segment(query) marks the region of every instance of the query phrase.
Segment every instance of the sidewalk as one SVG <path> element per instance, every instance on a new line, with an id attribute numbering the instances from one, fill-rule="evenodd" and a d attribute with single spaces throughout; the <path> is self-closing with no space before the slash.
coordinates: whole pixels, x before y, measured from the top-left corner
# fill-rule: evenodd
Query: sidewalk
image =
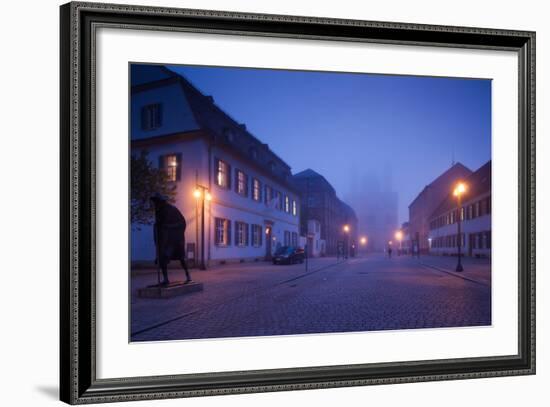
<path id="1" fill-rule="evenodd" d="M 461 272 L 455 272 L 458 260 L 456 256 L 439 256 L 421 255 L 420 258 L 413 258 L 422 265 L 436 270 L 450 274 L 463 279 L 488 286 L 491 286 L 491 259 L 480 259 L 469 257 L 463 257 L 461 262 L 465 271 Z"/>
<path id="2" fill-rule="evenodd" d="M 304 264 L 286 265 L 274 265 L 269 262 L 256 262 L 221 265 L 216 265 L 206 270 L 190 269 L 192 281 L 203 283 L 204 291 L 170 299 L 154 299 L 138 298 L 137 293 L 138 289 L 157 282 L 157 273 L 155 269 L 145 270 L 131 274 L 131 332 L 134 333 L 185 314 L 195 313 L 208 307 L 219 305 L 254 292 L 272 287 L 318 271 L 337 264 L 336 257 L 310 258 L 307 272 Z M 170 281 L 185 280 L 185 273 L 181 270 L 168 270 Z"/>

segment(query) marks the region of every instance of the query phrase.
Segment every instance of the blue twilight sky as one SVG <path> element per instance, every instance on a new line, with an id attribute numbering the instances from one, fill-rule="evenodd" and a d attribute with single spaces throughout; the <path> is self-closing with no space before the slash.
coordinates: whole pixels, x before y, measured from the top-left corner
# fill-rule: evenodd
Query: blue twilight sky
<path id="1" fill-rule="evenodd" d="M 248 130 L 263 142 L 291 166 L 293 174 L 310 167 L 325 176 L 341 198 L 352 196 L 352 172 L 356 179 L 375 176 L 392 184 L 392 189 L 398 193 L 398 211 L 399 223 L 408 220 L 408 206 L 424 186 L 452 165 L 453 158 L 473 170 L 477 169 L 491 158 L 491 81 L 486 79 L 465 79 L 277 70 L 187 66 L 169 66 L 172 70 L 183 75 L 205 94 L 213 96 L 216 104 L 237 121 L 246 124 Z"/>

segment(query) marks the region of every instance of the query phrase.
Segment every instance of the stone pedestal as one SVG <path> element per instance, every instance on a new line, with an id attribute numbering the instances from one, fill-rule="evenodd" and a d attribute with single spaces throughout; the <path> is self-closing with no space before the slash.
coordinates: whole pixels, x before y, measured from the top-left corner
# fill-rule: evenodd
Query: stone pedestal
<path id="1" fill-rule="evenodd" d="M 165 299 L 201 291 L 203 290 L 203 283 L 191 282 L 186 284 L 182 281 L 176 281 L 166 285 L 159 285 L 157 284 L 138 289 L 138 297 L 145 298 L 158 298 Z"/>

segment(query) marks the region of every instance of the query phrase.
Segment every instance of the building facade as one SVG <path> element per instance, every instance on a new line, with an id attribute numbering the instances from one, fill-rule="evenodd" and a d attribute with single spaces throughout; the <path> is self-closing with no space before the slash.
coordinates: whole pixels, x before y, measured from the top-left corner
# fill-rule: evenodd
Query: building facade
<path id="1" fill-rule="evenodd" d="M 456 255 L 460 241 L 462 254 L 467 256 L 484 257 L 491 257 L 491 161 L 489 161 L 464 180 L 467 189 L 462 198 L 461 207 L 459 211 L 456 197 L 450 194 L 446 197 L 430 218 L 430 231 L 429 235 L 430 253 L 441 255 Z M 461 234 L 458 236 L 458 227 L 459 215 L 461 223 Z"/>
<path id="2" fill-rule="evenodd" d="M 300 195 L 290 182 L 291 170 L 287 164 L 247 130 L 245 125 L 238 123 L 217 106 L 211 96 L 204 95 L 186 79 L 161 65 L 131 65 L 131 154 L 138 155 L 145 151 L 150 162 L 165 171 L 171 184 L 175 187 L 175 204 L 187 220 L 186 240 L 188 257 L 198 261 L 203 252 L 207 264 L 268 259 L 277 247 L 284 245 L 298 245 L 300 228 Z M 131 224 L 131 258 L 133 262 L 147 262 L 155 259 L 152 226 Z M 204 203 L 204 223 L 201 217 Z M 200 245 L 204 239 L 204 250 Z"/>
<path id="3" fill-rule="evenodd" d="M 337 249 L 338 241 L 346 241 L 349 245 L 354 244 L 357 240 L 357 233 L 358 223 L 356 214 L 352 208 L 337 197 L 335 190 L 329 182 L 320 174 L 310 169 L 308 169 L 293 175 L 292 180 L 294 187 L 301 192 L 301 200 L 302 204 L 301 211 L 302 215 L 301 220 L 301 233 L 305 236 L 308 231 L 308 223 L 311 219 L 320 222 L 321 235 L 321 239 L 325 241 L 325 250 L 327 255 L 336 255 Z M 347 232 L 343 229 L 346 224 L 349 227 Z"/>
<path id="4" fill-rule="evenodd" d="M 430 219 L 433 213 L 441 203 L 449 194 L 453 189 L 455 184 L 460 180 L 467 178 L 472 174 L 471 170 L 459 163 L 456 163 L 423 189 L 420 193 L 409 206 L 409 237 L 412 248 L 417 247 L 421 253 L 428 253 L 430 248 L 429 238 L 430 228 Z"/>

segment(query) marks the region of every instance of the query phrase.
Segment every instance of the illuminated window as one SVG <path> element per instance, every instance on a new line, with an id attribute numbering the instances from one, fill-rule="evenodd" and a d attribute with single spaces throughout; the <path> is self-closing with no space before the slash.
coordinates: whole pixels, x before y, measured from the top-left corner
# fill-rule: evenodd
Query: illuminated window
<path id="1" fill-rule="evenodd" d="M 169 182 L 170 181 L 176 181 L 177 177 L 177 171 L 178 167 L 177 158 L 175 155 L 168 155 L 166 156 L 165 157 L 165 166 Z"/>
<path id="2" fill-rule="evenodd" d="M 297 205 L 296 200 L 293 200 L 292 203 L 292 214 L 295 216 L 297 216 Z"/>
<path id="3" fill-rule="evenodd" d="M 230 166 L 225 162 L 221 160 L 217 160 L 216 167 L 216 184 L 221 187 L 225 188 L 229 188 L 230 186 L 230 178 L 229 174 L 230 170 Z"/>
<path id="4" fill-rule="evenodd" d="M 159 128 L 162 124 L 162 105 L 158 103 L 152 104 L 142 107 L 141 112 L 141 126 L 143 130 L 153 130 Z"/>
<path id="5" fill-rule="evenodd" d="M 230 235 L 231 224 L 228 219 L 219 218 L 215 218 L 215 244 L 219 246 L 226 246 L 230 244 L 230 239 L 231 233 Z"/>
<path id="6" fill-rule="evenodd" d="M 261 185 L 259 180 L 254 178 L 252 182 L 252 187 L 253 185 L 252 192 L 253 190 L 252 197 L 255 201 L 261 201 Z"/>
<path id="7" fill-rule="evenodd" d="M 159 168 L 164 169 L 168 181 L 172 182 L 179 181 L 181 172 L 181 154 L 168 154 L 166 155 L 159 156 Z"/>
<path id="8" fill-rule="evenodd" d="M 290 200 L 288 196 L 286 195 L 285 194 L 284 201 L 284 211 L 288 213 L 290 212 Z"/>
<path id="9" fill-rule="evenodd" d="M 241 195 L 246 196 L 248 195 L 248 179 L 247 175 L 243 172 L 237 169 L 236 174 L 236 192 Z"/>

